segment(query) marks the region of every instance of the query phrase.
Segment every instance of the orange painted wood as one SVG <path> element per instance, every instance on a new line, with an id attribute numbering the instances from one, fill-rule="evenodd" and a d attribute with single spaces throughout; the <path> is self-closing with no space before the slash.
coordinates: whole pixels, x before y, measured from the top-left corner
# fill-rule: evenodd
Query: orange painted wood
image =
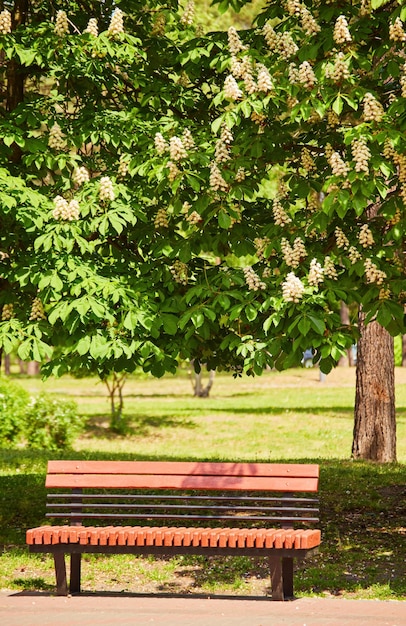
<path id="1" fill-rule="evenodd" d="M 105 488 L 122 489 L 126 488 L 141 489 L 186 489 L 195 490 L 199 489 L 208 490 L 232 490 L 253 491 L 251 490 L 294 492 L 316 492 L 318 488 L 318 478 L 302 478 L 241 476 L 241 477 L 227 475 L 221 476 L 169 475 L 129 475 L 59 474 L 52 474 L 47 476 L 46 483 L 46 488 Z"/>
<path id="2" fill-rule="evenodd" d="M 27 530 L 27 544 L 54 545 L 60 543 L 77 543 L 81 545 L 98 545 L 161 546 L 174 547 L 178 546 L 213 547 L 248 548 L 252 547 L 270 549 L 290 549 L 295 548 L 308 549 L 318 546 L 321 541 L 321 534 L 319 529 L 300 530 L 284 529 L 265 529 L 181 528 L 167 527 L 163 528 L 147 527 L 83 527 L 79 526 L 71 527 L 64 526 L 60 527 L 45 526 Z"/>
<path id="3" fill-rule="evenodd" d="M 195 462 L 123 461 L 48 461 L 48 474 L 90 474 L 107 475 L 111 474 L 134 475 L 180 475 L 187 476 L 191 475 L 200 476 L 231 476 L 240 477 L 244 476 L 271 477 L 300 477 L 319 478 L 319 466 L 315 464 L 290 464 L 254 463 L 229 463 Z"/>

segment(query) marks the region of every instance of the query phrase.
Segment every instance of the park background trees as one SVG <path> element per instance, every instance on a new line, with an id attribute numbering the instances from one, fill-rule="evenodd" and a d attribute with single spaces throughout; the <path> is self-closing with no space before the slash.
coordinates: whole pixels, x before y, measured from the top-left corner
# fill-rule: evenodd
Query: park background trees
<path id="1" fill-rule="evenodd" d="M 102 378 L 141 367 L 156 376 L 175 371 L 179 358 L 240 374 L 260 374 L 265 367 L 284 368 L 300 364 L 304 350 L 311 346 L 321 369 L 327 373 L 360 335 L 357 318 L 341 324 L 340 305 L 362 305 L 363 322 L 375 322 L 392 336 L 404 332 L 405 275 L 404 258 L 406 155 L 404 132 L 406 11 L 399 2 L 270 2 L 260 10 L 252 30 L 205 33 L 194 26 L 192 2 L 179 8 L 177 2 L 69 3 L 27 2 L 3 3 L 0 34 L 3 105 L 0 155 L 2 302 L 1 342 L 6 353 L 16 348 L 21 358 L 42 361 L 45 375 L 69 372 L 96 373 Z M 221 2 L 238 10 L 245 1 Z"/>

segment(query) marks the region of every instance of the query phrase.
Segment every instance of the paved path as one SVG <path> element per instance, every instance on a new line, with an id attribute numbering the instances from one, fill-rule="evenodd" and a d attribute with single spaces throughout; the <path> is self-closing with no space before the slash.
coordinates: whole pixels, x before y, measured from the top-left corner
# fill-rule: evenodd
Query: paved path
<path id="1" fill-rule="evenodd" d="M 6 626 L 280 626 L 406 626 L 406 602 L 394 602 L 314 598 L 305 598 L 284 603 L 272 602 L 266 599 L 228 598 L 217 598 L 150 596 L 83 595 L 72 597 L 55 597 L 50 595 L 6 592 L 0 592 L 0 625 Z"/>

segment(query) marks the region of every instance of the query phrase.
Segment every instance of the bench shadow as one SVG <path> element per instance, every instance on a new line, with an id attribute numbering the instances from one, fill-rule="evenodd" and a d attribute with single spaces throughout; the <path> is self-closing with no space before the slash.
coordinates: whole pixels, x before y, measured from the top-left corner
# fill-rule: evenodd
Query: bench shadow
<path id="1" fill-rule="evenodd" d="M 102 598 L 100 597 L 117 598 L 125 597 L 130 598 L 172 599 L 186 599 L 190 600 L 197 599 L 205 599 L 213 601 L 218 600 L 232 600 L 233 602 L 244 601 L 255 601 L 272 602 L 271 597 L 262 595 L 240 595 L 213 593 L 201 593 L 155 592 L 151 593 L 141 592 L 133 592 L 95 591 L 83 591 L 79 594 L 72 594 L 71 597 Z M 53 598 L 58 596 L 54 593 L 46 591 L 37 591 L 21 590 L 23 591 L 12 592 L 8 595 L 11 597 L 48 597 Z M 295 597 L 286 599 L 285 602 L 297 600 L 300 599 Z"/>

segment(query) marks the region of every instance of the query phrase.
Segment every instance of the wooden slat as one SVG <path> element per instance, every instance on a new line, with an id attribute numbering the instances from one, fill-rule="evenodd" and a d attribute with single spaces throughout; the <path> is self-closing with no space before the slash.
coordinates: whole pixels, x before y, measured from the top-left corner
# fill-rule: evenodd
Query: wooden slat
<path id="1" fill-rule="evenodd" d="M 161 475 L 229 476 L 240 477 L 244 476 L 269 477 L 298 477 L 319 478 L 319 466 L 315 464 L 306 464 L 238 463 L 188 462 L 177 462 L 171 461 L 165 462 L 151 461 L 59 461 L 52 460 L 48 462 L 48 474 L 122 474 L 137 475 L 142 474 L 163 476 Z"/>
<path id="2" fill-rule="evenodd" d="M 244 476 L 228 475 L 149 475 L 145 474 L 139 475 L 99 474 L 69 474 L 48 474 L 46 481 L 46 488 L 109 488 L 118 489 L 122 488 L 147 489 L 183 489 L 232 490 L 247 490 L 296 492 L 316 492 L 318 487 L 318 478 L 296 477 L 291 478 L 283 477 Z"/>

